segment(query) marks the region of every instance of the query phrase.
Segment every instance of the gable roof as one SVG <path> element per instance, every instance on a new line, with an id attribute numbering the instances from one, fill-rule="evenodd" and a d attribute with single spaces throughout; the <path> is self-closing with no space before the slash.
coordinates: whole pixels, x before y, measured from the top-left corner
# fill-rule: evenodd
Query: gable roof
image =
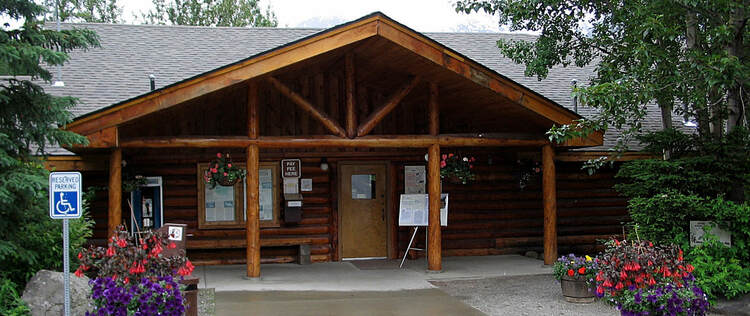
<path id="1" fill-rule="evenodd" d="M 525 35 L 489 33 L 417 33 L 379 13 L 375 13 L 355 21 L 326 30 L 313 29 L 201 27 L 138 25 L 88 24 L 66 24 L 65 27 L 82 27 L 94 30 L 101 37 L 102 47 L 84 52 L 77 51 L 72 53 L 70 62 L 63 67 L 64 88 L 46 87 L 47 91 L 60 95 L 72 95 L 79 98 L 81 103 L 72 111 L 79 122 L 127 103 L 158 94 L 211 73 L 219 72 L 274 52 L 329 34 L 372 21 L 387 22 L 392 26 L 410 31 L 461 59 L 475 61 L 474 65 L 523 89 L 529 88 L 534 96 L 561 109 L 562 114 L 573 118 L 578 116 L 565 108 L 571 108 L 570 81 L 586 82 L 593 72 L 593 67 L 579 68 L 574 67 L 553 69 L 546 80 L 541 81 L 523 76 L 523 65 L 516 64 L 502 56 L 496 46 L 496 39 L 501 38 L 525 39 L 533 40 L 535 36 Z M 149 92 L 148 74 L 155 74 L 158 90 Z M 608 132 L 604 146 L 614 143 L 616 136 Z M 593 114 L 590 108 L 580 107 L 579 113 L 585 116 Z M 657 116 L 655 122 L 661 127 Z"/>

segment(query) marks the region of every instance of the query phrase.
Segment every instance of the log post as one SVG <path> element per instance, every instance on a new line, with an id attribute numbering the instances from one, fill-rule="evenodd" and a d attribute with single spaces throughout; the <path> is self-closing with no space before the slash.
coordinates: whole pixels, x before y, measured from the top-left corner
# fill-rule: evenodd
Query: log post
<path id="1" fill-rule="evenodd" d="M 247 111 L 248 117 L 247 116 L 248 135 L 250 139 L 257 139 L 259 135 L 258 106 L 258 84 L 254 81 L 250 81 L 248 84 L 248 90 L 247 97 L 248 107 Z"/>
<path id="2" fill-rule="evenodd" d="M 356 136 L 357 120 L 355 109 L 355 85 L 354 62 L 354 57 L 352 53 L 347 53 L 345 57 L 345 88 L 346 110 L 345 116 L 346 124 L 346 133 L 349 138 L 353 138 Z"/>
<path id="3" fill-rule="evenodd" d="M 439 92 L 437 84 L 431 81 L 429 87 L 430 87 L 429 104 L 428 106 L 429 110 L 429 129 L 430 135 L 435 136 L 439 134 L 440 123 L 439 122 L 439 105 L 438 100 Z"/>
<path id="4" fill-rule="evenodd" d="M 247 180 L 246 199 L 247 203 L 246 234 L 246 240 L 247 278 L 260 278 L 260 235 L 259 208 L 259 149 L 257 145 L 250 145 L 247 149 Z"/>
<path id="5" fill-rule="evenodd" d="M 117 229 L 122 223 L 122 191 L 121 187 L 122 183 L 122 149 L 118 147 L 119 148 L 114 148 L 110 155 L 109 164 L 109 175 L 108 198 L 108 237 L 111 237 Z"/>
<path id="6" fill-rule="evenodd" d="M 554 149 L 551 144 L 547 144 L 542 147 L 543 179 L 543 196 L 544 218 L 544 264 L 549 265 L 554 263 L 557 257 L 557 211 L 556 188 L 556 174 L 554 160 Z"/>
<path id="7" fill-rule="evenodd" d="M 440 144 L 434 144 L 429 147 L 428 158 L 428 199 L 429 203 L 428 228 L 428 240 L 427 244 L 428 254 L 428 271 L 435 272 L 440 272 L 442 268 L 440 212 Z"/>

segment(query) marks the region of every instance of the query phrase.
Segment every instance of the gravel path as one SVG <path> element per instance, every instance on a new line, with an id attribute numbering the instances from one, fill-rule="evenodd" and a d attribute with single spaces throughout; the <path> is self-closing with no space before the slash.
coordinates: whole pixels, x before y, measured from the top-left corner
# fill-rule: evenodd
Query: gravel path
<path id="1" fill-rule="evenodd" d="M 552 275 L 532 275 L 528 276 L 503 277 L 471 280 L 437 281 L 430 282 L 450 295 L 455 297 L 467 304 L 489 315 L 589 315 L 593 316 L 606 315 L 619 315 L 619 312 L 600 300 L 590 304 L 577 304 L 564 301 L 559 284 Z"/>

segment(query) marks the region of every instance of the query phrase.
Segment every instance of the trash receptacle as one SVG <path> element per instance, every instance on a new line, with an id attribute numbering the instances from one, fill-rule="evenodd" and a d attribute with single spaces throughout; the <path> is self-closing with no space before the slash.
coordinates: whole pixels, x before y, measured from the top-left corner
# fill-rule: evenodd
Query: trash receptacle
<path id="1" fill-rule="evenodd" d="M 176 248 L 164 248 L 162 255 L 167 257 L 176 256 L 185 254 L 185 250 L 186 224 L 181 224 L 165 223 L 158 231 L 168 235 L 169 240 L 175 243 Z M 198 290 L 199 278 L 192 275 L 184 276 L 180 283 L 186 287 L 182 294 L 184 301 L 186 316 L 198 316 Z"/>
<path id="2" fill-rule="evenodd" d="M 184 301 L 185 309 L 185 316 L 198 316 L 198 288 L 199 278 L 191 275 L 189 276 L 185 276 L 180 282 L 180 284 L 186 285 L 186 289 L 182 293 Z"/>

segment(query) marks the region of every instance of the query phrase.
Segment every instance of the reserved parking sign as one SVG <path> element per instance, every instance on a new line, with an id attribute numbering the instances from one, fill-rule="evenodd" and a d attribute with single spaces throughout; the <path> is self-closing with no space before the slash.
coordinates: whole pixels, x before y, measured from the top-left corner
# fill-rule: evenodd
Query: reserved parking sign
<path id="1" fill-rule="evenodd" d="M 82 214 L 81 208 L 82 204 L 81 190 L 82 186 L 82 175 L 78 172 L 51 172 L 49 178 L 49 190 L 50 212 L 50 217 L 54 219 L 61 219 L 80 218 Z"/>

